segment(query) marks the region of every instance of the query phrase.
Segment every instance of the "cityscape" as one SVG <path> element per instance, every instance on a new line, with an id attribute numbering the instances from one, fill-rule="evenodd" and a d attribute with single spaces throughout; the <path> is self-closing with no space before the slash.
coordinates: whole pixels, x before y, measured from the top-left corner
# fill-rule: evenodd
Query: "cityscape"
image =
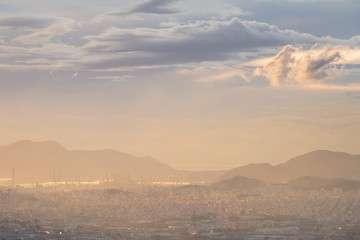
<path id="1" fill-rule="evenodd" d="M 0 0 L 0 240 L 360 240 L 360 0 L 60 0 Z"/>
<path id="2" fill-rule="evenodd" d="M 23 160 L 22 151 L 29 157 L 30 153 L 38 158 L 38 163 L 42 162 L 42 153 L 46 150 L 43 164 L 52 165 L 48 159 L 61 155 L 72 156 L 68 150 L 53 142 L 35 142 L 27 140 L 0 147 L 0 157 L 3 161 L 3 166 L 7 165 L 6 158 L 18 167 L 11 168 L 11 177 L 3 178 L 0 188 L 0 239 L 7 239 L 181 239 L 360 239 L 360 179 L 358 175 L 360 167 L 360 155 L 318 150 L 295 157 L 283 163 L 274 166 L 269 164 L 251 164 L 225 171 L 180 171 L 154 161 L 146 168 L 161 167 L 166 172 L 170 170 L 173 176 L 163 179 L 170 174 L 147 175 L 141 171 L 138 175 L 132 166 L 123 165 L 122 171 L 129 174 L 117 174 L 112 177 L 102 172 L 101 165 L 108 161 L 113 163 L 110 168 L 115 169 L 116 164 L 131 156 L 120 154 L 122 158 L 114 161 L 110 158 L 97 162 L 97 173 L 108 177 L 97 180 L 81 175 L 75 162 L 69 163 L 83 180 L 67 179 L 69 168 L 65 166 L 57 172 L 53 171 L 52 179 L 49 173 L 46 182 L 26 182 L 17 171 L 27 165 Z M 134 164 L 141 170 L 142 159 L 131 157 Z M 111 156 L 116 159 L 120 155 L 114 151 Z M 52 153 L 51 146 L 56 146 Z M 286 181 L 284 176 L 290 176 Z M 342 167 L 338 169 L 340 162 Z"/>
<path id="3" fill-rule="evenodd" d="M 63 184 L 50 187 L 39 186 L 31 188 L 16 187 L 15 189 L 2 187 L 0 192 L 1 212 L 0 239 L 250 239 L 360 239 L 360 234 L 360 189 L 355 190 L 331 189 L 302 190 L 285 185 L 271 185 L 264 188 L 243 190 L 231 190 L 217 189 L 204 184 L 200 185 L 160 185 L 109 181 L 96 186 Z"/>

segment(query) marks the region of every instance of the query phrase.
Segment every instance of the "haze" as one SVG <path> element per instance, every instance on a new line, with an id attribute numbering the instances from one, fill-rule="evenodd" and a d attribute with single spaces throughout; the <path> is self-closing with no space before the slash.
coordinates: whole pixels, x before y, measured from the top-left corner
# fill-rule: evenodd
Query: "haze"
<path id="1" fill-rule="evenodd" d="M 356 1 L 321 1 L 290 0 L 268 1 L 201 0 L 195 1 L 128 0 L 116 1 L 7 1 L 0 1 L 0 145 L 7 145 L 26 138 L 37 141 L 56 140 L 67 148 L 91 150 L 110 148 L 140 157 L 149 155 L 178 169 L 228 169 L 250 163 L 265 162 L 278 164 L 298 155 L 318 149 L 359 153 L 360 131 L 360 27 L 360 4 Z"/>

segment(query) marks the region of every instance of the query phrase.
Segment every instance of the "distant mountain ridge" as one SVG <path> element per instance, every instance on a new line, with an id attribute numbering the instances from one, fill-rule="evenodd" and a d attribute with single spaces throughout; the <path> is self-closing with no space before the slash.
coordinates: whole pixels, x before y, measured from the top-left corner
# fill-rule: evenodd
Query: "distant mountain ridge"
<path id="1" fill-rule="evenodd" d="M 28 140 L 23 140 L 7 146 L 0 146 L 0 178 L 11 178 L 11 169 L 15 167 L 15 178 L 17 183 L 23 183 L 66 180 L 66 181 L 91 180 L 118 177 L 123 178 L 128 176 L 143 180 L 187 181 L 191 180 L 200 181 L 227 180 L 239 176 L 258 180 L 267 184 L 278 183 L 285 183 L 305 176 L 326 179 L 338 178 L 351 179 L 360 179 L 360 155 L 352 155 L 347 153 L 318 150 L 295 157 L 286 162 L 274 166 L 267 163 L 251 164 L 233 169 L 229 171 L 187 171 L 177 170 L 149 156 L 139 157 L 109 149 L 92 151 L 78 150 L 68 150 L 55 141 L 36 142 Z"/>
<path id="2" fill-rule="evenodd" d="M 290 180 L 306 176 L 331 179 L 329 178 L 360 178 L 360 155 L 353 155 L 342 152 L 334 152 L 326 150 L 317 150 L 293 158 L 284 163 L 274 166 L 267 163 L 251 164 L 233 169 L 227 172 L 218 179 L 220 180 L 224 180 L 232 178 L 236 176 L 242 176 L 257 179 L 266 183 L 285 183 Z"/>
<path id="3" fill-rule="evenodd" d="M 23 140 L 12 144 L 4 146 L 0 146 L 0 178 L 9 179 L 11 176 L 12 168 L 15 167 L 15 177 L 16 183 L 31 183 L 53 181 L 88 181 L 109 178 L 131 179 L 135 180 L 144 181 L 210 181 L 222 175 L 225 171 L 220 170 L 208 171 L 192 171 L 178 170 L 149 156 L 139 157 L 110 149 L 96 150 L 92 151 L 80 150 L 68 150 L 55 141 L 49 141 L 37 142 L 29 140 Z"/>
<path id="4" fill-rule="evenodd" d="M 11 177 L 11 169 L 15 167 L 15 178 L 17 182 L 39 182 L 57 180 L 71 180 L 102 179 L 107 176 L 112 177 L 117 175 L 122 176 L 145 177 L 167 177 L 175 174 L 176 170 L 170 166 L 160 162 L 148 156 L 144 157 L 139 157 L 109 149 L 92 151 L 76 150 L 70 151 L 53 141 L 37 142 L 27 140 L 23 140 L 10 145 L 0 147 L 0 176 Z"/>

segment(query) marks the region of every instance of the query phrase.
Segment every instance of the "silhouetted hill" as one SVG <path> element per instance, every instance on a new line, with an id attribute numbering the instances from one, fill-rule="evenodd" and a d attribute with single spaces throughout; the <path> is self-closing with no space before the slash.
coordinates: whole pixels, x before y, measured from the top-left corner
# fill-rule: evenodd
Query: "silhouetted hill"
<path id="1" fill-rule="evenodd" d="M 11 177 L 11 168 L 15 167 L 15 178 L 17 182 L 31 182 L 52 181 L 54 177 L 58 180 L 86 180 L 117 176 L 146 177 L 163 177 L 172 176 L 176 172 L 173 168 L 150 157 L 137 157 L 127 154 L 111 150 L 86 151 L 80 150 L 69 151 L 56 142 L 49 141 L 43 142 L 36 142 L 24 140 L 7 146 L 0 147 L 0 176 L 5 177 Z"/>
<path id="2" fill-rule="evenodd" d="M 236 168 L 233 169 L 226 172 L 221 176 L 219 180 L 227 180 L 233 178 L 237 176 L 241 176 L 260 180 L 264 182 L 272 182 L 267 178 L 276 175 L 277 171 L 275 167 L 267 163 L 260 163 L 258 164 L 251 164 Z"/>
<path id="3" fill-rule="evenodd" d="M 302 177 L 297 179 L 289 181 L 288 184 L 289 185 L 295 188 L 302 189 L 302 190 L 321 189 L 331 190 L 336 188 L 346 190 L 356 190 L 360 189 L 360 182 L 355 180 L 341 178 L 327 179 L 312 177 Z"/>
<path id="4" fill-rule="evenodd" d="M 0 178 L 11 178 L 11 173 L 13 166 L 15 169 L 15 175 L 16 183 L 30 183 L 58 180 L 74 181 L 83 180 L 81 181 L 93 180 L 116 177 L 129 179 L 129 177 L 143 181 L 205 181 L 212 180 L 221 176 L 226 171 L 191 171 L 177 170 L 166 164 L 162 163 L 155 159 L 149 156 L 139 157 L 109 149 L 92 151 L 76 150 L 70 151 L 54 141 L 36 142 L 28 140 L 23 140 L 7 146 L 0 146 Z"/>
<path id="5" fill-rule="evenodd" d="M 266 184 L 256 179 L 253 179 L 241 176 L 237 176 L 227 180 L 223 180 L 212 184 L 212 188 L 213 187 L 220 190 L 251 190 L 259 188 L 263 188 L 266 187 Z"/>
<path id="6" fill-rule="evenodd" d="M 353 178 L 360 177 L 360 155 L 352 155 L 341 152 L 335 152 L 324 150 L 318 150 L 313 152 L 308 153 L 295 157 L 284 163 L 274 166 L 267 164 L 252 164 L 233 169 L 225 173 L 220 179 L 222 180 L 229 179 L 235 176 L 243 176 L 260 180 L 267 183 L 283 183 L 287 182 L 291 179 L 294 179 L 306 176 L 322 178 Z"/>

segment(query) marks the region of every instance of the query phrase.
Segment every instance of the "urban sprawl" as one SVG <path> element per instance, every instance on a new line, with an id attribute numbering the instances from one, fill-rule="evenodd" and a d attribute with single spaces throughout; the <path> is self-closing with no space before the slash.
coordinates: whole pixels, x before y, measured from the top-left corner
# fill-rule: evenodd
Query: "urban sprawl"
<path id="1" fill-rule="evenodd" d="M 92 239 L 189 239 L 327 239 L 360 239 L 360 190 L 345 191 L 341 189 L 323 190 L 302 190 L 280 185 L 271 185 L 265 188 L 248 190 L 229 190 L 217 189 L 204 185 L 183 185 L 177 186 L 146 184 L 122 183 L 117 185 L 113 183 L 104 183 L 96 186 L 61 184 L 56 186 L 27 188 L 21 187 L 10 188 L 4 187 L 0 188 L 0 239 L 69 239 L 73 240 Z"/>

